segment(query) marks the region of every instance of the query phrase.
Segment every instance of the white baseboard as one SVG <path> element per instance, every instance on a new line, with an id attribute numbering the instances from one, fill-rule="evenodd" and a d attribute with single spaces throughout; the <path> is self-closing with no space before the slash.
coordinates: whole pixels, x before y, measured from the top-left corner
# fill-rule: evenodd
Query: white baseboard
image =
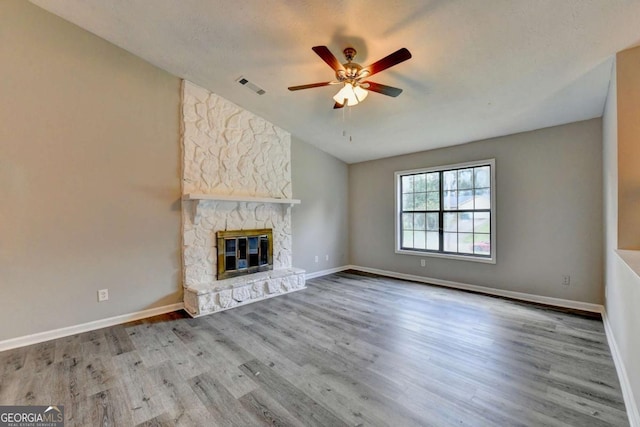
<path id="1" fill-rule="evenodd" d="M 0 342 L 0 351 L 21 347 L 59 338 L 103 328 L 167 313 L 180 310 L 184 308 L 184 303 L 177 303 L 168 305 L 103 319 L 72 326 L 57 329 L 20 337 L 13 338 L 6 340 Z"/>
<path id="2" fill-rule="evenodd" d="M 619 379 L 626 408 L 629 421 L 631 427 L 640 427 L 640 414 L 627 374 L 626 369 L 617 345 L 615 339 L 608 317 L 605 310 L 603 310 L 602 314 L 605 332 Z"/>
<path id="3" fill-rule="evenodd" d="M 311 273 L 306 274 L 305 277 L 307 280 L 328 275 L 331 274 L 347 270 L 353 267 L 349 265 L 344 265 L 346 266 L 342 266 L 334 268 L 318 271 Z"/>
<path id="4" fill-rule="evenodd" d="M 604 309 L 602 305 L 577 301 L 563 299 L 505 290 L 439 279 L 420 276 L 383 270 L 373 268 L 351 265 L 351 269 L 395 278 L 447 287 L 457 289 L 471 291 L 491 295 L 505 297 L 513 299 L 559 307 L 579 310 L 597 313 L 601 313 Z"/>

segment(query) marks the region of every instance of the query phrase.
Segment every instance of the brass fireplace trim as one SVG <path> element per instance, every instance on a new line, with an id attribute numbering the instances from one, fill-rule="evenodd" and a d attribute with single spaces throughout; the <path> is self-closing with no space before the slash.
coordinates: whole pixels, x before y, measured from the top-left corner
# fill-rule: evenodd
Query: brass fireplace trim
<path id="1" fill-rule="evenodd" d="M 250 230 L 225 230 L 216 232 L 217 246 L 217 279 L 220 280 L 262 271 L 273 270 L 273 236 L 272 229 L 252 229 Z M 233 270 L 227 271 L 225 268 L 225 239 L 247 237 L 259 237 L 262 236 L 267 236 L 268 242 L 268 253 L 267 264 L 250 267 L 240 270 Z"/>

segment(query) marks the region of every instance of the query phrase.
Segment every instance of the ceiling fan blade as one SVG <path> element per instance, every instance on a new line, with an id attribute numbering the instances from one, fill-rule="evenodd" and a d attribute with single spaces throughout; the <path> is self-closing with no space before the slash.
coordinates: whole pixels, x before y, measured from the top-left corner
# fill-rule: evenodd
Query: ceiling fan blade
<path id="1" fill-rule="evenodd" d="M 344 104 L 340 104 L 336 102 L 333 107 L 333 109 L 339 109 L 344 107 L 346 105 Z"/>
<path id="2" fill-rule="evenodd" d="M 402 93 L 402 89 L 381 84 L 372 82 L 371 81 L 367 81 L 363 83 L 369 84 L 367 90 L 383 94 L 388 96 L 395 97 Z"/>
<path id="3" fill-rule="evenodd" d="M 316 46 L 311 49 L 319 56 L 335 71 L 344 70 L 343 66 L 338 60 L 330 51 L 326 46 Z"/>
<path id="4" fill-rule="evenodd" d="M 327 86 L 335 83 L 331 82 L 318 82 L 320 83 L 315 83 L 303 85 L 288 87 L 288 90 L 293 91 L 312 88 Z"/>
<path id="5" fill-rule="evenodd" d="M 405 48 L 401 48 L 395 52 L 368 66 L 363 69 L 369 72 L 367 77 L 389 68 L 394 66 L 411 58 L 412 56 L 410 52 Z"/>

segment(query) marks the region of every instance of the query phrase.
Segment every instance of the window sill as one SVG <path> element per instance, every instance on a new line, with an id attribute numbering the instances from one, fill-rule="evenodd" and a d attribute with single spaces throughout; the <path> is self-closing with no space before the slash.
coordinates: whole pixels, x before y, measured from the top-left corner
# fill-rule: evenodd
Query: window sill
<path id="1" fill-rule="evenodd" d="M 615 251 L 621 259 L 636 273 L 636 275 L 640 276 L 640 250 L 625 250 L 619 249 Z"/>
<path id="2" fill-rule="evenodd" d="M 449 259 L 461 261 L 466 261 L 482 263 L 489 264 L 496 264 L 495 254 L 490 258 L 485 258 L 470 256 L 459 255 L 428 252 L 415 251 L 407 250 L 396 249 L 395 252 L 396 254 L 417 256 L 425 257 L 429 257 Z"/>

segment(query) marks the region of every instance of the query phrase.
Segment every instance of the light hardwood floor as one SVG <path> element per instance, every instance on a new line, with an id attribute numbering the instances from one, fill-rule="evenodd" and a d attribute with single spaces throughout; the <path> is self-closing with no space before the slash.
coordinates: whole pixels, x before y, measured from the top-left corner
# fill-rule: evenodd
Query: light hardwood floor
<path id="1" fill-rule="evenodd" d="M 272 425 L 311 426 L 448 426 L 453 425 L 488 426 L 583 426 L 628 425 L 622 396 L 601 320 L 512 301 L 370 275 L 346 272 L 311 280 L 305 290 L 197 319 L 175 313 L 0 353 L 0 404 L 64 405 L 67 426 L 132 425 L 237 426 Z"/>

